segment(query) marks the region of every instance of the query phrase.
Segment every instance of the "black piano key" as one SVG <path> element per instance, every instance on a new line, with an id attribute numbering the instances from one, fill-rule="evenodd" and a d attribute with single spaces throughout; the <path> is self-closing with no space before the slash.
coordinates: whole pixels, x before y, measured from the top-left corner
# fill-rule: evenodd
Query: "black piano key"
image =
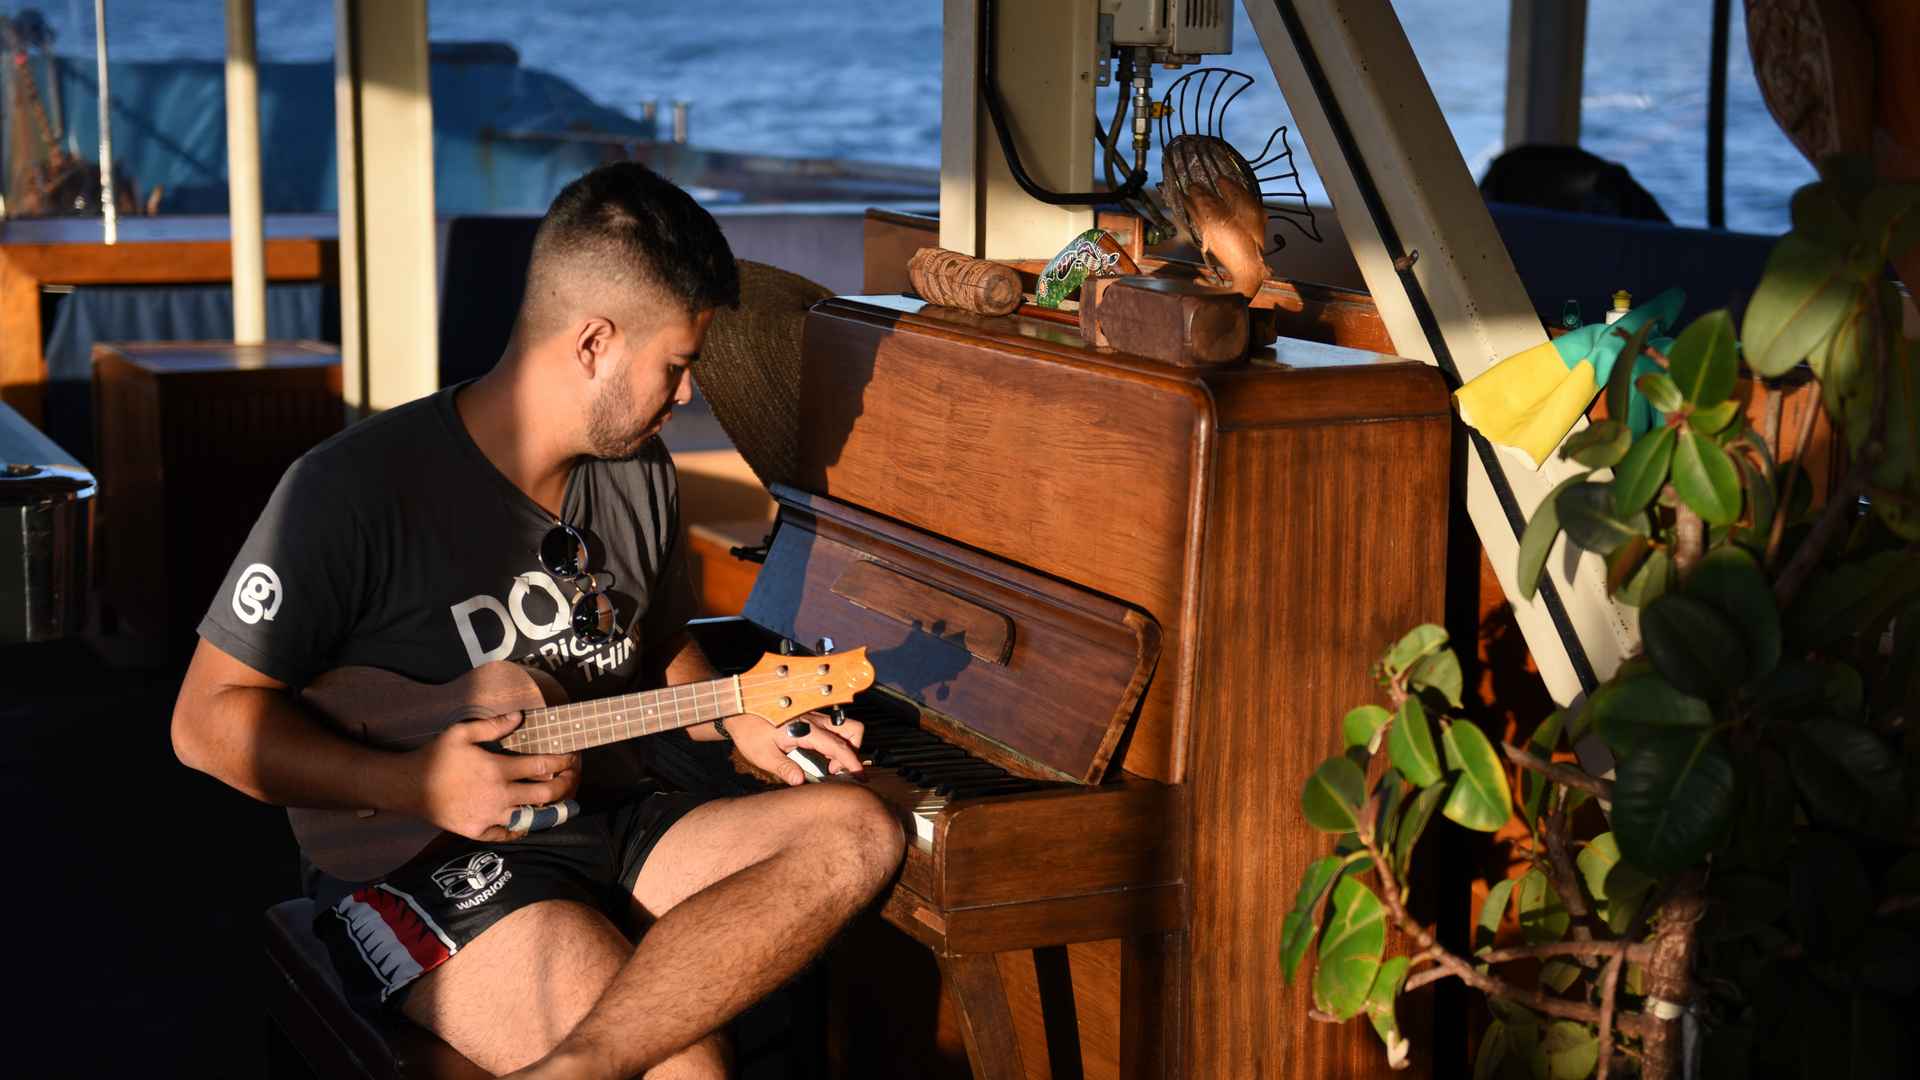
<path id="1" fill-rule="evenodd" d="M 900 750 L 891 748 L 882 749 L 875 752 L 876 761 L 886 764 L 915 764 L 945 761 L 970 761 L 977 760 L 956 747 Z"/>
<path id="2" fill-rule="evenodd" d="M 910 781 L 928 787 L 947 781 L 964 781 L 996 779 L 1006 776 L 1005 771 L 992 766 L 957 766 L 932 765 L 909 767 L 901 770 L 901 775 Z"/>
<path id="3" fill-rule="evenodd" d="M 955 799 L 1019 793 L 1044 788 L 1047 784 L 1017 777 L 1009 777 L 997 780 L 956 782 L 941 789 L 936 789 L 936 793 Z"/>

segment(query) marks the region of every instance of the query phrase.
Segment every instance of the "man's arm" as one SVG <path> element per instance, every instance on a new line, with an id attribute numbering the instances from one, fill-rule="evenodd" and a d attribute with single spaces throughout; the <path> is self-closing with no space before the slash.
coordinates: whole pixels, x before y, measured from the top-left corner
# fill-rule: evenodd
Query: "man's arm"
<path id="1" fill-rule="evenodd" d="M 720 721 L 746 761 L 794 786 L 805 782 L 805 772 L 785 754 L 796 747 L 811 749 L 827 757 L 832 773 L 863 771 L 857 752 L 864 734 L 860 722 L 849 720 L 837 728 L 830 726 L 824 714 L 810 713 L 805 718 L 812 728 L 809 734 L 796 739 L 757 715 L 743 714 Z M 696 641 L 683 630 L 644 655 L 644 671 L 660 684 L 673 685 L 710 680 L 718 676 Z M 724 737 L 711 722 L 687 729 L 695 741 L 715 741 Z"/>
<path id="2" fill-rule="evenodd" d="M 426 819 L 441 828 L 490 843 L 515 838 L 504 826 L 515 806 L 547 804 L 568 797 L 578 784 L 578 755 L 513 755 L 496 753 L 481 745 L 504 736 L 521 722 L 518 714 L 456 724 L 417 751 L 397 752 L 368 747 L 344 737 L 300 706 L 283 683 L 251 668 L 204 639 L 194 655 L 176 704 L 171 727 L 174 750 L 184 764 L 209 774 L 253 798 L 278 805 L 399 812 Z"/>

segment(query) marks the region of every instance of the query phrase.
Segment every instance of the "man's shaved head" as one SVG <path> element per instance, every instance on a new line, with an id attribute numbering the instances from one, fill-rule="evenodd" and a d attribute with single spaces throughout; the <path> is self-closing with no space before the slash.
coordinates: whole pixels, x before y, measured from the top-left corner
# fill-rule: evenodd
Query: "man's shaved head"
<path id="1" fill-rule="evenodd" d="M 737 304 L 739 287 L 734 257 L 715 220 L 682 190 L 639 163 L 623 162 L 599 167 L 567 185 L 555 199 L 538 228 L 529 265 L 527 287 L 516 324 L 515 337 L 531 341 L 566 328 L 579 315 L 597 315 L 645 322 L 663 307 L 683 315 Z"/>

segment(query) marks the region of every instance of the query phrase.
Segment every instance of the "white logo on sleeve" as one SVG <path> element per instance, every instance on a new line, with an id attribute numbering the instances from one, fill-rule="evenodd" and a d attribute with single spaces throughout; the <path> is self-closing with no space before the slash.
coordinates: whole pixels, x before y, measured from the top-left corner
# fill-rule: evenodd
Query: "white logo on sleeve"
<path id="1" fill-rule="evenodd" d="M 250 626 L 264 620 L 273 621 L 280 607 L 283 594 L 281 582 L 275 571 L 264 563 L 254 563 L 246 567 L 236 584 L 231 605 L 237 617 Z"/>

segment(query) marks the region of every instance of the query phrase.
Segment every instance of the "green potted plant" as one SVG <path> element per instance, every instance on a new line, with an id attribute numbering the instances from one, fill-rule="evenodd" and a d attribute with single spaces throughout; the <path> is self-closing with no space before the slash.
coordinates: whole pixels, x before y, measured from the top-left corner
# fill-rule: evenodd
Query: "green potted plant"
<path id="1" fill-rule="evenodd" d="M 1606 389 L 1611 417 L 1626 417 L 1634 388 L 1662 415 L 1639 435 L 1617 419 L 1594 423 L 1559 451 L 1587 468 L 1544 500 L 1524 532 L 1517 571 L 1529 597 L 1558 536 L 1605 559 L 1617 600 L 1637 610 L 1643 649 L 1579 704 L 1543 719 L 1524 746 L 1494 745 L 1463 713 L 1461 667 L 1440 627 L 1421 626 L 1387 649 L 1376 671 L 1385 701 L 1358 706 L 1341 720 L 1348 752 L 1323 762 L 1303 786 L 1307 819 L 1337 839 L 1302 879 L 1282 931 L 1282 975 L 1311 980 L 1317 1020 L 1369 1019 L 1395 1067 L 1414 1055 L 1395 1018 L 1398 999 L 1440 979 L 1460 979 L 1485 995 L 1493 1017 L 1479 1041 L 1475 1077 L 1651 1076 L 1912 1075 L 1918 1067 L 1911 1018 L 1920 999 L 1920 464 L 1920 344 L 1901 333 L 1902 302 L 1884 267 L 1920 241 L 1920 187 L 1877 185 L 1864 164 L 1838 159 L 1792 198 L 1793 229 L 1777 243 L 1738 329 L 1726 310 L 1700 316 L 1662 354 L 1630 339 L 1625 356 L 1647 353 L 1660 368 L 1632 382 L 1635 363 L 1618 363 Z M 1408 884 L 1423 835 L 1438 817 L 1489 834 L 1516 816 L 1526 829 L 1524 874 L 1491 884 L 1468 942 L 1437 934 L 1408 913 Z M 1830 417 L 1839 464 L 1823 498 L 1807 465 L 1816 415 Z M 1791 434 L 1780 432 L 1782 381 L 1811 375 L 1820 396 Z M 1740 394 L 1743 363 L 1761 400 L 1756 427 Z M 1413 945 L 1388 957 L 1389 925 Z M 1517 920 L 1518 944 L 1495 940 Z M 1575 745 L 1593 771 L 1564 759 Z"/>

